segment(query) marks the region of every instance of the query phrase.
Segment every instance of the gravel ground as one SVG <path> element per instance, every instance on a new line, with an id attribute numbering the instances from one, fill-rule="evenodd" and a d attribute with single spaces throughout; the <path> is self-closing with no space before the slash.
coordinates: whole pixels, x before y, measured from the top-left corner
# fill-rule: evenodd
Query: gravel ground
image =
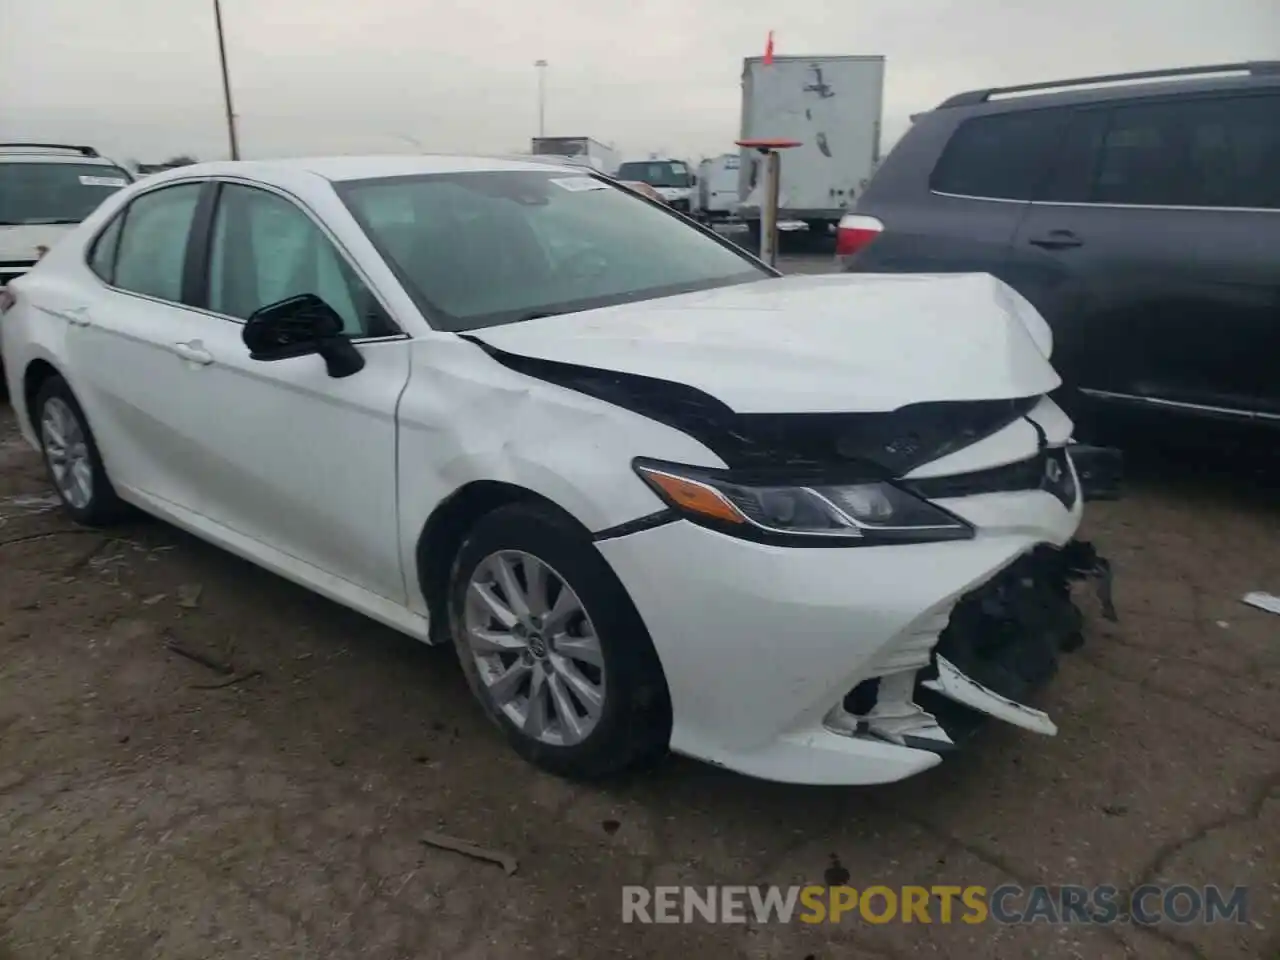
<path id="1" fill-rule="evenodd" d="M 1235 958 L 1280 956 L 1280 619 L 1240 604 L 1250 589 L 1280 590 L 1280 518 L 1274 474 L 1155 453 L 1139 456 L 1129 500 L 1092 507 L 1084 530 L 1116 564 L 1118 625 L 1091 617 L 1084 649 L 1069 657 L 1041 704 L 1061 722 L 1052 740 L 994 725 L 958 758 L 913 781 L 876 789 L 816 789 L 763 784 L 678 758 L 636 781 L 601 787 L 574 786 L 537 773 L 512 756 L 471 703 L 452 653 L 425 648 L 159 523 L 139 520 L 106 536 L 74 529 L 55 508 L 38 460 L 18 439 L 10 409 L 0 405 L 0 960 L 289 957 L 384 958 L 857 958 Z M 621 925 L 622 883 L 837 883 L 847 872 L 850 884 L 1113 884 L 1126 890 L 1147 880 L 1251 886 L 1248 923 L 1178 928 L 925 925 Z M 520 860 L 516 874 L 419 843 L 423 831 L 440 831 L 509 852 Z M 236 683 L 167 649 L 170 640 L 232 666 Z M 823 270 L 830 259 L 810 257 L 800 267 Z"/>

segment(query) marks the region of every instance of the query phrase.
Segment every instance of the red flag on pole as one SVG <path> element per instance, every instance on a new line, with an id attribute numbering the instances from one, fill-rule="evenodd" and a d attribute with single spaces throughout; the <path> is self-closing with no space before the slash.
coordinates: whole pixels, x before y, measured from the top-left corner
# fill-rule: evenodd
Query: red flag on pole
<path id="1" fill-rule="evenodd" d="M 763 60 L 764 64 L 772 64 L 773 60 L 774 46 L 774 30 L 769 30 Z"/>

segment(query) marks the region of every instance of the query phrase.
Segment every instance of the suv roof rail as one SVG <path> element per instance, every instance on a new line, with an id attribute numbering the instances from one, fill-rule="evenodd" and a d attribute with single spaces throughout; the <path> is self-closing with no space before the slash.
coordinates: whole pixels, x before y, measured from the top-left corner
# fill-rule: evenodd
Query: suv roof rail
<path id="1" fill-rule="evenodd" d="M 86 157 L 95 158 L 101 157 L 98 151 L 90 146 L 47 143 L 19 142 L 0 142 L 0 149 L 14 149 L 12 148 L 43 150 L 55 150 L 70 151 Z"/>
<path id="2" fill-rule="evenodd" d="M 1117 83 L 1154 79 L 1188 77 L 1226 73 L 1247 73 L 1253 75 L 1271 75 L 1280 74 L 1280 61 L 1251 61 L 1223 64 L 1176 68 L 1086 77 L 974 90 L 957 94 L 944 101 L 938 108 L 976 105 L 986 102 L 996 95 L 1035 92 L 1096 84 Z"/>

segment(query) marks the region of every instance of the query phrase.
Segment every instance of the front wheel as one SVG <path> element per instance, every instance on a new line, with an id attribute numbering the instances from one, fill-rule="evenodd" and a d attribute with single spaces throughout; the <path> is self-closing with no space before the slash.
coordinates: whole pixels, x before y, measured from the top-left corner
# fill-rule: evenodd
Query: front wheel
<path id="1" fill-rule="evenodd" d="M 88 526 L 103 526 L 119 519 L 126 511 L 125 505 L 118 497 L 108 478 L 98 448 L 83 411 L 66 381 L 55 375 L 46 380 L 41 387 L 30 415 L 38 433 L 48 475 L 64 507 L 76 522 Z"/>
<path id="2" fill-rule="evenodd" d="M 598 779 L 649 763 L 664 753 L 670 737 L 670 709 L 665 680 L 646 629 L 620 582 L 584 532 L 550 508 L 521 504 L 501 508 L 482 518 L 467 537 L 454 564 L 450 593 L 450 616 L 455 647 L 473 693 L 519 754 L 540 768 L 573 779 Z"/>

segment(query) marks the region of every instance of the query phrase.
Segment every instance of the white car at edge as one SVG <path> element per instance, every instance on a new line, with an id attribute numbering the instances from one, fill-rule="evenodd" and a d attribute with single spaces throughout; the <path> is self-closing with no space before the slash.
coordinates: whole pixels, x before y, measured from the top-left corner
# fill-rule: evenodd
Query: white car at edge
<path id="1" fill-rule="evenodd" d="M 532 161 L 419 157 L 350 158 L 198 164 L 153 176 L 116 193 L 11 287 L 0 308 L 4 363 L 22 433 L 44 456 L 63 504 L 81 524 L 109 523 L 131 504 L 425 642 L 454 642 L 476 698 L 526 759 L 568 777 L 604 777 L 673 750 L 754 776 L 788 782 L 857 784 L 897 780 L 932 767 L 983 713 L 1047 735 L 1056 727 L 1023 696 L 1044 679 L 1081 626 L 1065 584 L 1087 568 L 1088 546 L 1072 540 L 1083 510 L 1066 417 L 1045 394 L 1057 387 L 1048 328 L 1026 301 L 990 276 L 780 276 L 724 240 L 582 169 Z"/>

